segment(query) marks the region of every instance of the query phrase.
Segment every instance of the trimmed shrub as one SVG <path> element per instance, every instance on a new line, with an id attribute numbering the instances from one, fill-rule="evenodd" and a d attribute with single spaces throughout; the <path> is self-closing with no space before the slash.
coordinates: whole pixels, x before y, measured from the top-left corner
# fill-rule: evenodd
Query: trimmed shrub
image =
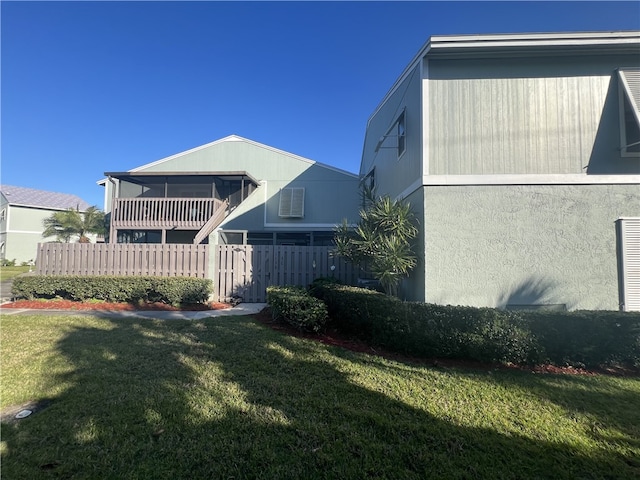
<path id="1" fill-rule="evenodd" d="M 311 290 L 315 296 L 326 303 L 331 321 L 339 331 L 355 335 L 366 341 L 398 352 L 424 357 L 441 357 L 493 362 L 535 364 L 549 361 L 557 365 L 598 366 L 609 364 L 625 364 L 640 365 L 640 314 L 617 312 L 575 312 L 505 311 L 497 309 L 439 305 L 401 301 L 366 289 L 320 283 Z"/>
<path id="2" fill-rule="evenodd" d="M 526 311 L 521 313 L 528 328 L 537 338 L 542 350 L 541 360 L 558 365 L 587 366 L 596 366 L 622 364 L 640 366 L 640 313 L 609 311 L 576 311 L 572 312 Z"/>
<path id="3" fill-rule="evenodd" d="M 267 301 L 270 307 L 274 319 L 282 320 L 302 330 L 317 332 L 321 331 L 324 327 L 328 318 L 326 306 L 323 302 L 312 296 L 302 287 L 290 286 L 271 286 L 267 288 Z"/>
<path id="4" fill-rule="evenodd" d="M 212 284 L 211 280 L 188 277 L 108 276 L 56 276 L 30 275 L 16 278 L 13 282 L 12 293 L 18 298 L 53 298 L 57 297 L 77 301 L 92 299 L 104 300 L 111 302 L 136 302 L 147 301 L 168 303 L 174 305 L 205 302 L 212 291 Z"/>

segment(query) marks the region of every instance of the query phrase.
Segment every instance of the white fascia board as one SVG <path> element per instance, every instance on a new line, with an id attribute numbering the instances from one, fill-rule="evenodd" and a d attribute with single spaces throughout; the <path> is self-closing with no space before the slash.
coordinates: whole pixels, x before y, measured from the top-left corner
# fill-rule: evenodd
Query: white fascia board
<path id="1" fill-rule="evenodd" d="M 235 135 L 231 135 L 226 137 L 192 149 L 178 153 L 127 171 L 131 173 L 138 172 L 163 163 L 210 147 L 219 144 L 227 142 L 242 142 L 280 154 L 311 165 L 316 165 L 320 167 L 335 171 L 358 179 L 358 175 L 341 169 L 296 155 L 261 143 L 257 142 Z"/>
<path id="2" fill-rule="evenodd" d="M 56 212 L 59 211 L 66 211 L 73 207 L 64 208 L 52 207 L 36 205 L 17 203 L 10 203 L 9 205 L 13 207 L 17 207 L 35 209 L 39 210 Z M 85 210 L 77 210 L 81 213 L 85 213 Z"/>
<path id="3" fill-rule="evenodd" d="M 408 197 L 423 186 L 469 186 L 492 185 L 587 185 L 610 184 L 635 184 L 640 186 L 640 175 L 598 175 L 564 174 L 553 175 L 545 174 L 507 174 L 503 175 L 425 175 L 422 180 L 417 180 L 395 197 L 396 200 L 402 200 Z"/>
<path id="4" fill-rule="evenodd" d="M 612 184 L 635 184 L 640 186 L 640 175 L 595 175 L 573 174 L 502 174 L 489 175 L 425 175 L 422 182 L 424 186 L 469 185 L 553 185 L 572 184 L 579 185 Z"/>
<path id="5" fill-rule="evenodd" d="M 575 46 L 632 44 L 640 42 L 640 31 L 614 31 L 612 32 L 569 32 L 508 34 L 432 36 L 430 40 L 431 48 L 435 50 L 446 48 L 483 48 L 488 46 L 497 48 L 506 47 L 553 46 Z"/>
<path id="6" fill-rule="evenodd" d="M 465 49 L 471 52 L 475 49 L 482 48 L 489 48 L 499 50 L 504 48 L 523 47 L 535 47 L 582 46 L 586 48 L 590 46 L 623 45 L 637 45 L 640 49 L 640 31 L 615 31 L 613 32 L 585 32 L 551 33 L 509 34 L 473 35 L 431 36 L 409 63 L 367 120 L 367 128 L 370 126 L 370 122 L 384 104 L 393 94 L 411 72 L 424 57 L 430 54 L 443 53 L 448 49 L 455 50 Z"/>
<path id="7" fill-rule="evenodd" d="M 36 234 L 41 235 L 42 233 L 42 231 L 41 230 L 37 231 L 21 230 L 16 230 L 10 229 L 5 231 L 7 232 L 5 233 L 25 234 Z M 45 238 L 54 238 L 52 237 L 42 237 Z"/>

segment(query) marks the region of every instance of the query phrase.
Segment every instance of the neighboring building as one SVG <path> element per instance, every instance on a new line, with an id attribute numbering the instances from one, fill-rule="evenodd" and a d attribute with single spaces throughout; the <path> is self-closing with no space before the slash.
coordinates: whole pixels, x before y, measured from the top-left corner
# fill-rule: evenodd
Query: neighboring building
<path id="1" fill-rule="evenodd" d="M 514 308 L 640 309 L 640 123 L 640 32 L 578 33 L 451 36 L 433 36 L 409 64 L 368 120 L 360 172 L 364 182 L 375 185 L 378 193 L 408 200 L 420 219 L 419 267 L 402 286 L 404 298 L 435 303 Z"/>
<path id="2" fill-rule="evenodd" d="M 110 217 L 110 242 L 125 243 L 190 243 L 272 245 L 324 246 L 331 245 L 334 227 L 345 218 L 353 221 L 358 219 L 358 176 L 255 142 L 233 135 L 219 140 L 125 172 L 105 172 L 107 178 L 98 183 L 105 186 L 105 211 Z"/>
<path id="3" fill-rule="evenodd" d="M 51 216 L 54 212 L 75 209 L 84 212 L 90 205 L 76 195 L 5 185 L 0 185 L 0 258 L 8 260 L 15 260 L 18 265 L 24 262 L 31 262 L 35 261 L 38 243 L 57 240 L 52 237 L 43 237 L 43 220 Z"/>

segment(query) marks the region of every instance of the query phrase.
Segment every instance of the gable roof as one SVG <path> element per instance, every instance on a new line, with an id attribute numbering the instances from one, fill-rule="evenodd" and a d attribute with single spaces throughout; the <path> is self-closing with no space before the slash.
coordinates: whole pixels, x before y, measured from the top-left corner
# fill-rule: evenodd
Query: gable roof
<path id="1" fill-rule="evenodd" d="M 71 208 L 84 211 L 91 206 L 89 204 L 76 195 L 63 193 L 53 192 L 23 187 L 4 185 L 0 185 L 0 192 L 5 198 L 10 205 L 14 205 L 41 208 L 60 210 L 65 210 Z"/>
<path id="2" fill-rule="evenodd" d="M 318 162 L 257 142 L 235 135 L 231 135 L 201 146 L 182 152 L 176 154 L 129 170 L 127 172 L 139 172 L 153 166 L 155 166 L 182 156 L 196 151 L 208 148 L 212 146 L 226 142 L 242 142 L 280 154 L 306 163 L 324 168 L 357 178 L 359 175 L 329 165 Z"/>

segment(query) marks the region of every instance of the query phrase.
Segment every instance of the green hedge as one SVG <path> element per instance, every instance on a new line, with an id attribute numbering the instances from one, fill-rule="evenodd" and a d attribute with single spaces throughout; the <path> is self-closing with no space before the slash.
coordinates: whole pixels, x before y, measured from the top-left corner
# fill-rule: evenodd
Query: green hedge
<path id="1" fill-rule="evenodd" d="M 317 332 L 321 331 L 324 327 L 328 318 L 326 306 L 323 302 L 313 297 L 303 287 L 287 286 L 271 286 L 267 288 L 267 301 L 270 307 L 274 319 L 282 320 L 302 330 Z"/>
<path id="2" fill-rule="evenodd" d="M 629 364 L 640 366 L 640 313 L 608 311 L 587 311 L 559 312 L 528 311 L 520 312 L 529 329 L 543 349 L 543 360 L 559 365 L 567 364 L 576 366 L 587 365 L 592 366 L 614 364 Z"/>
<path id="3" fill-rule="evenodd" d="M 142 301 L 163 302 L 174 305 L 194 303 L 201 303 L 207 301 L 212 291 L 212 281 L 205 279 L 186 277 L 111 276 L 58 276 L 30 275 L 16 278 L 13 282 L 12 292 L 15 297 L 31 299 L 36 298 L 53 298 L 58 297 L 78 301 L 96 299 L 114 302 L 138 302 Z"/>
<path id="4" fill-rule="evenodd" d="M 311 292 L 326 303 L 331 320 L 339 330 L 356 335 L 364 340 L 398 352 L 425 357 L 437 357 L 518 363 L 549 363 L 593 366 L 620 363 L 640 365 L 640 314 L 614 312 L 517 312 L 492 309 L 405 302 L 366 289 L 325 284 L 313 284 Z"/>

